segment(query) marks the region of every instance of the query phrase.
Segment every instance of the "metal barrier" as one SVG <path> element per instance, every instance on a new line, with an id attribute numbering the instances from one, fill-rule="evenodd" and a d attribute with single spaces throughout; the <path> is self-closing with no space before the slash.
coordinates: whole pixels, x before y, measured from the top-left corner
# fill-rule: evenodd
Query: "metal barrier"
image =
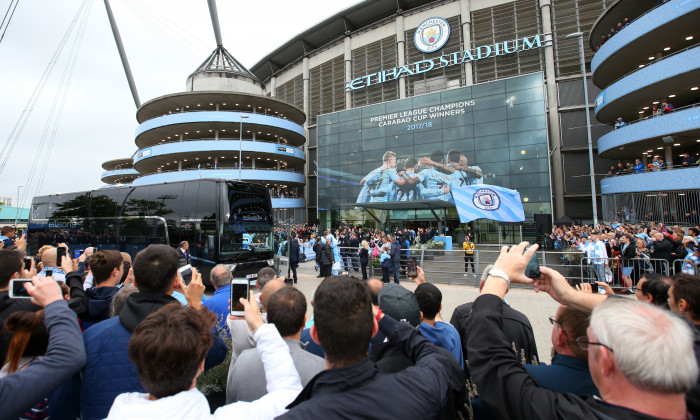
<path id="1" fill-rule="evenodd" d="M 666 275 L 670 275 L 668 261 L 661 259 L 636 258 L 624 261 L 618 258 L 585 257 L 580 261 L 581 278 L 581 282 L 592 283 L 598 281 L 604 281 L 608 283 L 614 288 L 635 288 L 640 279 L 647 273 L 658 273 Z M 628 268 L 632 268 L 628 276 L 623 276 L 623 268 Z M 627 281 L 622 277 L 630 277 Z"/>
<path id="2" fill-rule="evenodd" d="M 416 259 L 417 264 L 425 271 L 426 277 L 430 282 L 455 285 L 474 286 L 478 287 L 481 275 L 486 266 L 495 262 L 499 255 L 501 246 L 488 244 L 477 245 L 471 258 L 465 260 L 465 254 L 463 250 L 419 249 L 413 249 L 404 250 L 400 262 L 400 279 L 411 281 L 406 275 L 407 259 L 405 253 Z M 559 252 L 540 250 L 537 254 L 541 266 L 546 266 L 559 272 L 572 284 L 577 284 L 582 282 L 584 278 L 579 262 L 586 255 L 581 252 Z M 347 271 L 352 275 L 361 276 L 358 249 L 341 247 L 340 251 L 342 262 L 340 271 Z M 382 270 L 379 264 L 381 253 L 381 247 L 377 256 L 373 256 L 373 248 L 369 248 L 368 277 L 382 278 Z M 393 271 L 389 269 L 389 281 L 393 281 Z M 526 287 L 513 284 L 512 287 Z"/>
<path id="3" fill-rule="evenodd" d="M 673 261 L 673 265 L 672 266 L 673 270 L 673 274 L 684 273 L 694 275 L 700 275 L 700 269 L 689 264 L 685 263 L 685 259 L 678 259 Z"/>

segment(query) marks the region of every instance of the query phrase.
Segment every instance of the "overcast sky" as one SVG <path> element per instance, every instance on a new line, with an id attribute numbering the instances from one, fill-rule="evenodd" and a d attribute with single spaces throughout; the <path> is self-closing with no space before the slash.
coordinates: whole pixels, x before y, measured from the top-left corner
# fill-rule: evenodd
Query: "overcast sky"
<path id="1" fill-rule="evenodd" d="M 89 0 L 90 8 L 61 117 L 56 120 L 61 96 L 57 94 L 68 65 L 80 21 L 76 25 L 44 88 L 0 176 L 0 197 L 10 197 L 15 205 L 19 185 L 26 186 L 21 191 L 23 207 L 28 207 L 32 196 L 99 188 L 104 184 L 100 181 L 101 163 L 114 158 L 129 157 L 136 151 L 134 135 L 137 124 L 134 104 L 111 31 L 103 0 Z M 215 48 L 216 44 L 206 0 L 110 0 L 142 104 L 161 95 L 184 91 L 186 78 Z M 0 142 L 4 149 L 32 94 L 83 0 L 25 0 L 20 2 L 0 47 Z M 224 47 L 248 69 L 266 55 L 299 33 L 359 1 L 355 0 L 260 0 L 245 2 L 217 1 Z M 45 158 L 55 122 L 59 121 L 50 158 Z M 4 16 L 11 0 L 0 0 L 0 12 Z M 46 171 L 40 191 L 38 185 L 42 168 Z M 42 135 L 46 129 L 48 133 L 41 148 Z M 33 181 L 28 182 L 34 168 Z"/>

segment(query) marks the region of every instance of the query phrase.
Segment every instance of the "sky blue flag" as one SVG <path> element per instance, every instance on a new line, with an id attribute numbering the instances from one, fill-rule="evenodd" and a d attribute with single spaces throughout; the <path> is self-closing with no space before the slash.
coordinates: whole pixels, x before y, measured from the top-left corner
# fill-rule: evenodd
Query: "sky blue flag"
<path id="1" fill-rule="evenodd" d="M 455 188 L 451 190 L 459 216 L 461 223 L 467 223 L 473 220 L 482 218 L 506 222 L 521 222 L 525 220 L 523 207 L 518 191 L 505 188 L 503 187 L 482 184 Z"/>

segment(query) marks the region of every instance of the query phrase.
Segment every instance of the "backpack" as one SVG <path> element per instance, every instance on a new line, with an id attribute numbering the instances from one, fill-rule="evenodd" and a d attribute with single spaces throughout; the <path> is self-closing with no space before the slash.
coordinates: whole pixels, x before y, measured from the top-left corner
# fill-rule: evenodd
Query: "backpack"
<path id="1" fill-rule="evenodd" d="M 390 258 L 387 258 L 381 262 L 380 265 L 383 268 L 390 268 L 391 266 L 391 262 Z"/>

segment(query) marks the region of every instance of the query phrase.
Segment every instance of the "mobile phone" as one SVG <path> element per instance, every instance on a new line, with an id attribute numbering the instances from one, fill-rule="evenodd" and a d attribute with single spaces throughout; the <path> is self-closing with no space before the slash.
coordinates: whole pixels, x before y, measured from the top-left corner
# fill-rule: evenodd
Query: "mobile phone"
<path id="1" fill-rule="evenodd" d="M 599 293 L 599 285 L 596 283 L 591 283 L 592 293 Z"/>
<path id="2" fill-rule="evenodd" d="M 82 249 L 77 249 L 75 250 L 74 251 L 74 259 L 78 259 L 82 254 L 84 250 Z"/>
<path id="3" fill-rule="evenodd" d="M 179 268 L 178 269 L 178 273 L 181 277 L 185 275 L 191 274 L 192 270 L 192 266 L 189 264 L 186 265 Z"/>
<path id="4" fill-rule="evenodd" d="M 527 266 L 525 272 L 525 274 L 528 278 L 535 279 L 539 278 L 541 275 L 540 267 L 536 251 L 532 257 Z M 527 249 L 530 247 L 526 248 Z"/>
<path id="5" fill-rule="evenodd" d="M 32 262 L 32 257 L 24 257 L 23 262 L 24 260 L 24 270 L 27 271 L 31 270 Z"/>
<path id="6" fill-rule="evenodd" d="M 32 279 L 11 279 L 9 286 L 9 298 L 31 298 L 28 292 L 24 286 L 27 283 L 31 283 Z"/>
<path id="7" fill-rule="evenodd" d="M 46 269 L 45 272 L 45 276 L 47 277 L 51 277 L 53 274 L 53 269 Z"/>
<path id="8" fill-rule="evenodd" d="M 67 249 L 63 247 L 58 247 L 57 250 L 57 266 L 60 267 L 62 266 L 62 260 L 66 255 L 66 253 Z"/>
<path id="9" fill-rule="evenodd" d="M 415 278 L 418 274 L 417 269 L 417 263 L 415 257 L 411 257 L 408 259 L 407 266 L 407 276 L 411 278 Z"/>
<path id="10" fill-rule="evenodd" d="M 231 295 L 230 302 L 231 306 L 230 313 L 233 316 L 241 317 L 244 316 L 244 307 L 240 300 L 241 298 L 248 299 L 249 297 L 250 284 L 249 280 L 245 279 L 233 279 L 231 282 Z"/>

